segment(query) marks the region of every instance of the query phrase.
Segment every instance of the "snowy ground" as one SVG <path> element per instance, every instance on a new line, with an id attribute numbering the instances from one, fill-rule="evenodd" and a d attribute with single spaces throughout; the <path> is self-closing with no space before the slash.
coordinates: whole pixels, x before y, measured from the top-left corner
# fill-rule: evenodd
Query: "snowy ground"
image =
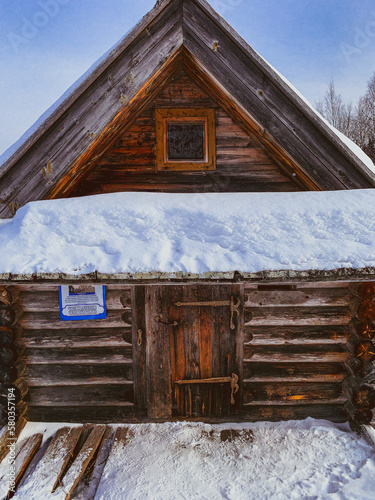
<path id="1" fill-rule="evenodd" d="M 220 272 L 255 272 L 267 270 L 297 270 L 375 267 L 375 189 L 333 192 L 189 194 L 137 193 L 117 193 L 80 198 L 33 202 L 20 209 L 12 220 L 0 222 L 0 273 L 28 274 L 61 272 L 79 274 L 97 271 L 104 273 L 128 273 L 158 271 L 170 273 L 177 272 L 193 273 Z"/>
<path id="2" fill-rule="evenodd" d="M 301 500 L 325 499 L 336 500 L 375 500 L 375 448 L 352 432 L 347 424 L 333 424 L 326 421 L 309 419 L 296 422 L 211 425 L 199 423 L 177 423 L 130 425 L 130 442 L 124 447 L 114 445 L 104 470 L 95 499 L 100 500 L 173 500 L 177 499 L 196 500 L 217 500 L 221 499 L 242 500 L 290 499 Z M 14 498 L 21 500 L 59 499 L 62 493 L 49 494 L 42 490 L 42 484 L 33 481 L 31 476 L 21 488 Z M 44 430 L 47 437 L 56 429 L 56 424 L 38 424 L 28 423 L 24 431 L 24 436 Z M 238 429 L 240 436 L 231 441 L 223 441 L 222 429 Z"/>

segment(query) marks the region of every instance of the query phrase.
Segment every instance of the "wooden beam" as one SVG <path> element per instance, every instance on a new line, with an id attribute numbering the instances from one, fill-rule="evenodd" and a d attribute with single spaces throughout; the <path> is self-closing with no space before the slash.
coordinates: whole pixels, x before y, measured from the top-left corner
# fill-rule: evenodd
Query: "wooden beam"
<path id="1" fill-rule="evenodd" d="M 100 482 L 104 468 L 114 441 L 115 433 L 114 428 L 107 426 L 100 445 L 94 464 L 87 469 L 84 475 L 73 492 L 71 498 L 75 500 L 94 500 L 96 492 Z"/>
<path id="2" fill-rule="evenodd" d="M 60 488 L 66 495 L 64 500 L 69 500 L 91 461 L 99 446 L 106 429 L 106 425 L 96 425 L 91 431 L 89 435 L 75 459 L 73 463 L 70 467 L 63 480 Z"/>

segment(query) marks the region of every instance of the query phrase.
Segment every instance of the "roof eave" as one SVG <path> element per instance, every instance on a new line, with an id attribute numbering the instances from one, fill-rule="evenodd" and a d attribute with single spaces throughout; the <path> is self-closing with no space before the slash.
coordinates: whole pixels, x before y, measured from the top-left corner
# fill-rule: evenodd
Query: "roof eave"
<path id="1" fill-rule="evenodd" d="M 182 4 L 183 0 L 158 0 L 152 10 L 147 13 L 125 36 L 93 70 L 88 69 L 87 76 L 71 94 L 67 97 L 62 102 L 30 136 L 0 167 L 0 178 L 40 139 L 43 135 L 63 114 L 87 89 L 96 79 L 108 69 L 111 65 L 129 46 L 163 11 L 170 3 L 178 1 Z"/>
<path id="2" fill-rule="evenodd" d="M 178 272 L 145 272 L 131 273 L 127 272 L 109 273 L 94 272 L 86 274 L 52 273 L 16 274 L 9 273 L 0 274 L 0 285 L 6 285 L 29 283 L 36 283 L 65 284 L 80 281 L 99 283 L 111 283 L 116 282 L 120 283 L 139 284 L 150 283 L 154 284 L 163 283 L 180 283 L 207 282 L 211 283 L 230 282 L 259 283 L 286 283 L 309 282 L 344 282 L 373 281 L 375 276 L 375 267 L 370 267 L 356 269 L 352 268 L 339 268 L 328 270 L 294 270 L 290 269 L 284 270 L 267 270 L 256 272 L 240 272 L 236 271 L 196 273 Z"/>
<path id="3" fill-rule="evenodd" d="M 305 102 L 265 59 L 260 56 L 219 13 L 213 9 L 209 3 L 205 0 L 190 0 L 200 6 L 205 10 L 212 20 L 221 26 L 232 38 L 240 48 L 252 58 L 254 62 L 281 91 L 285 93 L 293 104 L 304 113 L 305 113 L 314 124 L 339 150 L 343 154 L 350 160 L 355 168 L 365 176 L 370 184 L 375 188 L 375 175 L 361 160 L 341 139 L 338 135 L 334 133 L 321 117 L 309 106 Z"/>

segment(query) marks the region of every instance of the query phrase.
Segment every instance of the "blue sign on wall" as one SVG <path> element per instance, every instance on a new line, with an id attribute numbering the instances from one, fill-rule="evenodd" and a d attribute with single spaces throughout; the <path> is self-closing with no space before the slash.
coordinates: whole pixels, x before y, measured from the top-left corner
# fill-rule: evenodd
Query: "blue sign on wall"
<path id="1" fill-rule="evenodd" d="M 87 320 L 101 319 L 106 318 L 105 286 L 101 285 L 86 285 L 79 284 L 75 285 L 64 285 L 59 287 L 60 305 L 60 316 L 62 321 Z"/>

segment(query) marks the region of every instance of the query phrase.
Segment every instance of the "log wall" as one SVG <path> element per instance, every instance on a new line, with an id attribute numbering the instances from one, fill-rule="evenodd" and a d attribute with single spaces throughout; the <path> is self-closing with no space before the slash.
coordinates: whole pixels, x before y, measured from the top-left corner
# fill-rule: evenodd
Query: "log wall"
<path id="1" fill-rule="evenodd" d="M 296 419 L 308 417 L 323 418 L 342 422 L 347 419 L 343 404 L 348 400 L 342 390 L 342 383 L 348 374 L 344 364 L 351 356 L 346 345 L 351 335 L 350 324 L 352 320 L 352 297 L 347 284 L 316 283 L 293 285 L 245 285 L 244 368 L 244 400 L 243 410 L 245 418 L 252 420 L 267 420 Z"/>
<path id="2" fill-rule="evenodd" d="M 78 196 L 121 191 L 202 192 L 276 191 L 294 191 L 303 190 L 292 177 L 286 174 L 274 160 L 270 158 L 254 136 L 248 134 L 212 99 L 183 71 L 160 93 L 154 101 L 117 140 L 116 144 L 105 153 L 95 168 L 76 187 L 69 196 Z M 160 108 L 214 108 L 216 118 L 216 148 L 217 166 L 215 171 L 202 172 L 156 171 L 155 117 L 155 109 Z"/>
<path id="3" fill-rule="evenodd" d="M 19 324 L 23 330 L 22 334 L 23 358 L 26 368 L 24 379 L 29 387 L 29 391 L 26 400 L 28 404 L 28 419 L 38 421 L 93 421 L 110 422 L 123 421 L 133 416 L 134 403 L 131 318 L 131 288 L 119 285 L 110 285 L 106 287 L 107 319 L 92 321 L 60 321 L 58 286 L 44 285 L 21 285 L 19 302 L 24 314 Z"/>
<path id="4" fill-rule="evenodd" d="M 19 303 L 19 290 L 13 286 L 0 287 L 0 428 L 13 422 L 17 422 L 17 428 L 22 427 L 24 420 L 24 416 L 27 410 L 27 405 L 24 401 L 28 391 L 28 387 L 23 378 L 25 370 L 25 366 L 22 362 L 21 358 L 24 350 L 22 345 L 21 338 L 22 330 L 19 324 L 23 314 L 23 310 Z"/>
<path id="5" fill-rule="evenodd" d="M 371 422 L 375 405 L 374 339 L 375 335 L 375 284 L 306 283 L 302 284 L 244 284 L 243 353 L 243 380 L 239 380 L 243 396 L 243 405 L 236 414 L 239 420 L 276 420 L 312 417 L 341 421 L 350 420 L 359 424 Z M 149 339 L 144 314 L 147 297 L 144 285 L 111 284 L 106 286 L 107 318 L 103 320 L 60 322 L 58 285 L 35 283 L 5 287 L 1 305 L 1 358 L 0 367 L 2 398 L 9 384 L 17 388 L 17 415 L 31 420 L 113 422 L 143 420 L 147 417 L 148 395 L 148 372 L 146 351 Z"/>
<path id="6" fill-rule="evenodd" d="M 344 382 L 343 387 L 348 400 L 345 406 L 346 410 L 351 421 L 356 425 L 375 423 L 375 412 L 373 411 L 375 407 L 375 346 L 374 342 L 375 336 L 375 283 L 370 282 L 351 287 L 352 293 L 357 298 L 354 317 L 351 326 L 352 335 L 348 343 L 348 348 L 352 355 L 347 367 L 350 374 Z"/>

